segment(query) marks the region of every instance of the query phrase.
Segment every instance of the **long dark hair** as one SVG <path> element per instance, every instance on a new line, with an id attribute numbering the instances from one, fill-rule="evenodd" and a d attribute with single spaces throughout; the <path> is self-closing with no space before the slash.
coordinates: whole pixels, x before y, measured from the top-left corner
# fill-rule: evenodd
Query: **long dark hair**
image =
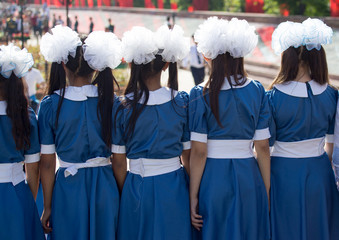
<path id="1" fill-rule="evenodd" d="M 25 92 L 24 84 L 22 79 L 17 77 L 13 72 L 8 80 L 1 75 L 0 76 L 0 82 L 2 86 L 3 90 L 2 92 L 7 103 L 7 107 L 6 114 L 10 118 L 12 125 L 12 133 L 16 146 L 16 150 L 28 149 L 30 146 L 30 123 L 28 111 L 28 101 Z"/>
<path id="2" fill-rule="evenodd" d="M 124 106 L 132 111 L 128 121 L 126 137 L 130 137 L 134 132 L 135 124 L 140 114 L 143 110 L 148 102 L 149 96 L 149 90 L 145 84 L 147 79 L 159 73 L 163 69 L 167 62 L 162 61 L 162 56 L 157 54 L 155 59 L 149 63 L 145 64 L 139 64 L 131 63 L 131 75 L 126 89 L 124 95 L 131 94 L 134 96 L 131 98 L 125 97 L 124 104 L 119 107 L 118 112 Z M 169 63 L 169 77 L 167 86 L 172 89 L 171 90 L 172 99 L 174 99 L 174 90 L 178 90 L 178 89 L 177 63 Z M 138 105 L 139 101 L 144 95 L 144 100 L 141 105 L 142 106 Z"/>
<path id="3" fill-rule="evenodd" d="M 101 131 L 103 139 L 108 148 L 111 144 L 112 116 L 112 110 L 114 98 L 114 82 L 118 85 L 117 81 L 114 77 L 110 68 L 107 68 L 97 74 L 92 84 L 94 85 L 97 84 L 98 88 L 98 101 L 97 112 L 98 118 L 101 123 Z M 49 82 L 48 93 L 50 95 L 54 93 L 54 91 L 59 90 L 61 91 L 57 112 L 55 126 L 56 128 L 58 124 L 58 119 L 60 111 L 64 97 L 66 85 L 66 75 L 62 64 L 53 63 L 51 69 Z M 67 64 L 65 66 L 75 75 L 73 76 L 85 77 L 93 73 L 94 71 L 83 58 L 83 51 L 82 46 L 78 46 L 76 50 L 76 54 L 74 58 L 69 55 Z"/>
<path id="4" fill-rule="evenodd" d="M 224 54 L 219 54 L 216 58 L 212 60 L 212 67 L 211 74 L 208 81 L 204 87 L 203 91 L 205 100 L 207 101 L 206 96 L 208 92 L 209 97 L 211 110 L 213 114 L 216 119 L 219 126 L 223 127 L 220 120 L 219 115 L 219 94 L 222 86 L 226 77 L 231 87 L 233 85 L 237 86 L 242 85 L 245 83 L 247 75 L 244 68 L 244 58 L 234 58 L 227 52 Z M 234 76 L 235 83 L 232 83 L 231 76 Z"/>
<path id="5" fill-rule="evenodd" d="M 326 54 L 322 46 L 320 50 L 313 49 L 309 51 L 304 47 L 302 46 L 297 48 L 291 47 L 284 51 L 282 55 L 281 61 L 281 65 L 280 70 L 277 76 L 271 84 L 269 89 L 272 89 L 274 85 L 295 80 L 298 74 L 299 66 L 301 62 L 305 64 L 309 68 L 310 74 L 311 79 L 322 85 L 329 82 L 328 70 L 326 58 Z"/>

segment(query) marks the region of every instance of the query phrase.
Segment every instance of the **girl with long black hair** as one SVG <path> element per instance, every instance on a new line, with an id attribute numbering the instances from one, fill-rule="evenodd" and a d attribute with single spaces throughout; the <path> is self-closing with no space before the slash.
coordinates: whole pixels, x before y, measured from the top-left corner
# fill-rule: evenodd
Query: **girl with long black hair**
<path id="1" fill-rule="evenodd" d="M 44 196 L 44 211 L 42 217 L 42 224 L 46 233 L 51 233 L 51 239 L 69 240 L 78 239 L 115 239 L 119 204 L 119 191 L 113 173 L 110 159 L 111 153 L 112 131 L 112 110 L 117 101 L 114 94 L 114 85 L 115 79 L 111 70 L 120 64 L 121 56 L 121 43 L 113 33 L 97 32 L 91 33 L 83 44 L 77 34 L 68 27 L 56 26 L 52 31 L 52 35 L 48 33 L 41 40 L 41 51 L 46 60 L 53 62 L 51 70 L 47 97 L 42 101 L 38 120 L 39 124 L 41 147 L 41 179 Z M 55 175 L 56 153 L 58 157 L 60 167 Z"/>
<path id="2" fill-rule="evenodd" d="M 122 191 L 119 219 L 118 236 L 119 240 L 142 239 L 191 239 L 191 228 L 189 210 L 188 184 L 185 172 L 181 166 L 181 162 L 188 171 L 188 159 L 190 144 L 188 126 L 188 95 L 184 92 L 178 92 L 177 69 L 176 62 L 186 56 L 189 50 L 189 39 L 183 37 L 183 30 L 177 25 L 170 31 L 167 26 L 163 26 L 155 34 L 146 28 L 140 27 L 135 27 L 130 31 L 126 32 L 122 38 L 124 59 L 131 64 L 131 76 L 125 92 L 125 99 L 123 103 L 123 109 L 117 112 L 117 132 L 120 131 L 121 141 L 115 147 L 126 152 L 129 163 L 130 170 L 125 179 L 121 175 L 121 183 L 125 180 Z M 161 87 L 161 73 L 169 67 L 168 87 Z"/>
<path id="3" fill-rule="evenodd" d="M 33 110 L 28 107 L 28 101 L 25 92 L 25 87 L 22 78 L 32 66 L 34 62 L 31 54 L 26 49 L 20 50 L 20 48 L 11 44 L 8 46 L 0 46 L 0 130 L 0 203 L 0 239 L 13 240 L 45 240 L 34 198 L 36 198 L 38 189 L 40 149 L 36 116 Z M 25 175 L 23 171 L 23 164 L 25 167 L 27 185 L 25 182 Z"/>
<path id="4" fill-rule="evenodd" d="M 271 181 L 271 218 L 272 240 L 287 239 L 293 240 L 306 239 L 325 239 L 332 240 L 339 239 L 339 194 L 336 189 L 331 163 L 331 157 L 333 149 L 333 135 L 338 91 L 330 86 L 325 52 L 322 45 L 330 43 L 333 34 L 332 29 L 317 19 L 307 19 L 303 23 L 285 22 L 280 24 L 272 35 L 272 47 L 277 54 L 282 54 L 280 71 L 272 84 L 268 93 L 272 111 L 272 129 L 273 141 Z"/>
<path id="5" fill-rule="evenodd" d="M 200 26 L 195 35 L 195 40 L 198 44 L 198 51 L 202 53 L 212 68 L 209 80 L 191 90 L 189 112 L 192 147 L 190 161 L 190 187 L 191 217 L 193 226 L 198 230 L 199 237 L 203 239 L 229 239 L 266 240 L 270 239 L 269 228 L 269 220 L 268 197 L 270 186 L 270 160 L 268 140 L 270 136 L 269 128 L 270 110 L 264 88 L 259 82 L 248 79 L 244 67 L 244 57 L 254 49 L 258 40 L 254 27 L 249 26 L 248 21 L 235 19 L 228 21 L 214 17 L 208 19 Z M 257 154 L 255 159 L 252 147 L 254 144 Z"/>

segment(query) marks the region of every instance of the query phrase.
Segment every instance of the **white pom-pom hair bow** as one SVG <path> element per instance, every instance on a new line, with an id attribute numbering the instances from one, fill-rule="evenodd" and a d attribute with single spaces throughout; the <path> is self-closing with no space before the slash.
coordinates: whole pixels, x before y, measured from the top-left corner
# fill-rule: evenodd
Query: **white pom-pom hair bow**
<path id="1" fill-rule="evenodd" d="M 258 42 L 258 36 L 255 32 L 255 28 L 252 26 L 250 26 L 246 20 L 241 20 L 234 18 L 229 21 L 215 17 L 209 17 L 204 23 L 200 25 L 194 36 L 195 41 L 198 43 L 197 49 L 206 57 L 210 59 L 215 59 L 219 55 L 228 52 L 232 57 L 237 58 L 244 57 L 252 51 L 256 46 Z"/>
<path id="2" fill-rule="evenodd" d="M 108 67 L 112 69 L 116 68 L 121 62 L 122 56 L 122 44 L 115 34 L 108 32 L 98 31 L 94 31 L 87 37 L 83 46 L 84 54 L 84 58 L 92 69 L 99 71 L 103 71 L 104 69 Z"/>
<path id="3" fill-rule="evenodd" d="M 0 45 L 0 61 L 1 75 L 6 78 L 9 78 L 13 72 L 16 76 L 20 78 L 24 76 L 29 70 L 33 65 L 34 63 L 32 55 L 28 53 L 26 49 L 22 49 L 22 51 L 19 47 L 12 45 L 14 44 L 11 44 L 7 46 L 2 45 L 1 47 Z"/>
<path id="4" fill-rule="evenodd" d="M 155 35 L 158 49 L 164 50 L 160 54 L 162 57 L 163 61 L 167 62 L 171 62 L 173 63 L 183 59 L 187 56 L 190 50 L 190 40 L 188 37 L 184 37 L 184 32 L 182 28 L 178 25 L 174 25 L 173 29 L 169 29 L 167 25 L 162 25 L 157 31 Z"/>
<path id="5" fill-rule="evenodd" d="M 280 54 L 286 50 L 290 47 L 294 47 L 297 48 L 301 46 L 306 46 L 306 49 L 309 50 L 315 49 L 320 50 L 321 46 L 327 44 L 331 43 L 332 39 L 333 33 L 332 29 L 325 24 L 319 19 L 313 19 L 309 18 L 302 23 L 291 22 L 287 21 L 280 24 L 278 26 L 273 33 L 272 38 L 272 48 L 276 54 Z"/>
<path id="6" fill-rule="evenodd" d="M 123 57 L 125 61 L 129 63 L 133 62 L 138 65 L 142 64 L 146 64 L 150 62 L 155 59 L 155 55 L 157 54 L 158 50 L 157 44 L 155 38 L 154 33 L 147 28 L 143 27 L 136 26 L 131 29 L 123 34 L 122 43 L 122 47 Z"/>
<path id="7" fill-rule="evenodd" d="M 79 35 L 74 31 L 68 27 L 59 25 L 58 25 L 51 29 L 52 34 L 47 33 L 42 37 L 40 45 L 40 50 L 45 59 L 50 62 L 56 62 L 60 64 L 62 62 L 66 64 L 68 61 L 68 56 L 70 55 L 74 58 L 76 54 L 77 47 L 82 45 Z"/>

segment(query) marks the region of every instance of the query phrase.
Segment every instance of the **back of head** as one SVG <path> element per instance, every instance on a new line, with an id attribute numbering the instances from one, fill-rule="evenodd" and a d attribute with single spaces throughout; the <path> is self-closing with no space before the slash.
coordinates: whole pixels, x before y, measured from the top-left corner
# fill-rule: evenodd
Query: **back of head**
<path id="1" fill-rule="evenodd" d="M 309 70 L 311 79 L 312 79 L 322 85 L 329 82 L 328 75 L 328 70 L 325 52 L 322 45 L 330 43 L 333 33 L 332 29 L 318 19 L 311 19 L 309 18 L 302 23 L 286 22 L 281 23 L 274 31 L 272 37 L 272 49 L 278 54 L 282 53 L 280 70 L 277 76 L 269 88 L 273 88 L 274 85 L 294 80 L 296 79 L 301 64 L 304 64 Z"/>
<path id="2" fill-rule="evenodd" d="M 212 69 L 210 77 L 204 88 L 205 98 L 207 91 L 209 96 L 211 110 L 221 128 L 222 126 L 219 116 L 219 93 L 226 78 L 230 85 L 231 86 L 244 84 L 246 79 L 245 78 L 247 75 L 244 69 L 244 57 L 252 51 L 256 46 L 258 41 L 258 37 L 255 32 L 255 28 L 249 25 L 247 21 L 234 18 L 230 21 L 229 21 L 215 17 L 211 17 L 201 24 L 194 36 L 195 42 L 198 43 L 197 48 L 207 59 L 211 60 Z"/>
<path id="3" fill-rule="evenodd" d="M 16 146 L 18 150 L 26 149 L 30 147 L 30 122 L 28 112 L 28 102 L 24 85 L 22 78 L 28 71 L 32 67 L 34 62 L 31 54 L 25 49 L 21 49 L 11 44 L 8 46 L 0 46 L 0 65 L 1 69 L 0 82 L 2 96 L 6 101 L 7 105 L 6 114 L 10 118 L 12 125 L 12 133 Z M 15 67 L 13 70 L 13 64 L 14 63 Z"/>

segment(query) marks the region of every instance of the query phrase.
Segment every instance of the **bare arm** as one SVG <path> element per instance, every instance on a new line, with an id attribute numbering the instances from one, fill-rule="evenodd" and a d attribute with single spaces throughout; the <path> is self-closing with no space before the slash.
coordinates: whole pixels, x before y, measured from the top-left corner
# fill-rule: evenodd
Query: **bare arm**
<path id="1" fill-rule="evenodd" d="M 207 144 L 202 142 L 192 141 L 191 143 L 190 166 L 190 190 L 191 212 L 191 217 L 192 225 L 199 231 L 202 226 L 203 221 L 202 216 L 197 213 L 199 213 L 198 206 L 198 196 L 200 185 L 201 180 L 205 166 L 206 162 L 207 154 Z"/>
<path id="2" fill-rule="evenodd" d="M 260 140 L 254 141 L 254 145 L 257 153 L 257 158 L 259 166 L 260 171 L 264 182 L 267 193 L 267 195 L 269 198 L 270 184 L 271 164 L 270 159 L 269 142 L 268 138 L 264 140 Z"/>
<path id="3" fill-rule="evenodd" d="M 189 176 L 190 172 L 190 163 L 189 165 L 190 154 L 191 150 L 189 149 L 185 150 L 183 150 L 181 157 L 182 163 L 185 169 Z"/>
<path id="4" fill-rule="evenodd" d="M 113 155 L 112 166 L 114 175 L 117 182 L 118 187 L 121 194 L 123 187 L 124 183 L 127 173 L 127 165 L 126 154 L 120 154 L 114 153 Z"/>
<path id="5" fill-rule="evenodd" d="M 325 143 L 325 147 L 324 147 L 327 154 L 331 162 L 332 162 L 332 158 L 334 145 L 333 143 Z"/>
<path id="6" fill-rule="evenodd" d="M 40 169 L 41 175 L 41 181 L 43 190 L 44 206 L 44 211 L 41 219 L 42 223 L 42 225 L 46 233 L 48 233 L 52 231 L 50 227 L 51 204 L 52 200 L 52 196 L 55 179 L 56 158 L 55 154 L 42 154 L 41 157 Z"/>
<path id="7" fill-rule="evenodd" d="M 33 163 L 25 163 L 26 179 L 31 191 L 33 195 L 34 199 L 36 199 L 39 185 L 39 162 L 35 162 Z"/>

